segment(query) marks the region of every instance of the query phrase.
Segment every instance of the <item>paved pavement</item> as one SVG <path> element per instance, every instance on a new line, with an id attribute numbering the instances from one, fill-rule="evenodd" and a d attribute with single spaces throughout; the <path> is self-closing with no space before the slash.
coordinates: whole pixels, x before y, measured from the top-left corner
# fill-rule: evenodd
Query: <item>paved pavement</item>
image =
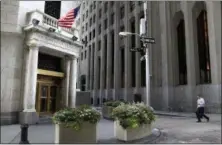
<path id="1" fill-rule="evenodd" d="M 221 115 L 212 115 L 214 114 L 210 115 L 211 119 L 209 123 L 204 121 L 201 123 L 196 123 L 196 119 L 188 116 L 179 117 L 173 116 L 175 117 L 169 116 L 157 116 L 156 122 L 152 126 L 161 130 L 162 136 L 158 143 L 221 143 Z M 28 138 L 31 143 L 54 143 L 54 125 L 50 124 L 40 124 L 38 125 L 33 125 L 29 127 L 29 133 Z M 8 126 L 1 126 L 1 143 L 18 143 L 20 139 L 20 125 L 10 125 Z M 98 139 L 107 139 L 114 138 L 113 122 L 103 119 L 99 122 L 98 129 Z"/>

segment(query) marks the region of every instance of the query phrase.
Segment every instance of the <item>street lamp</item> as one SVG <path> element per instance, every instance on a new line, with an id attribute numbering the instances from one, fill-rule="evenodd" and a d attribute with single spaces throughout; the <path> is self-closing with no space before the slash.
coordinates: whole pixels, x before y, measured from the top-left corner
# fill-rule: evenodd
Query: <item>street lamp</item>
<path id="1" fill-rule="evenodd" d="M 126 32 L 119 32 L 119 35 L 122 36 L 126 37 L 131 35 L 135 35 L 141 38 L 139 39 L 143 42 L 144 46 L 141 47 L 145 47 L 145 52 L 146 52 L 145 56 L 146 64 L 146 102 L 147 106 L 150 106 L 150 75 L 149 60 L 148 55 L 149 57 L 149 51 L 147 45 L 149 43 L 155 43 L 155 40 L 152 38 L 147 37 L 143 35 L 140 35 L 136 33 Z M 141 50 L 142 49 L 138 50 L 141 51 Z"/>

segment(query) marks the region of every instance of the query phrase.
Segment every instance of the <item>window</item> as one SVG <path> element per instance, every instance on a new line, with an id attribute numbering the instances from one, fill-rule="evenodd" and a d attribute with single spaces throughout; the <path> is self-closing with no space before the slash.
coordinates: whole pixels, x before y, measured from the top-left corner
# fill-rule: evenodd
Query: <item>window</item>
<path id="1" fill-rule="evenodd" d="M 100 8 L 99 13 L 99 18 L 101 18 L 102 14 L 102 10 Z"/>
<path id="2" fill-rule="evenodd" d="M 93 5 L 91 3 L 90 7 L 90 11 L 91 13 L 93 9 Z"/>
<path id="3" fill-rule="evenodd" d="M 98 43 L 98 51 L 100 51 L 101 47 L 101 40 L 99 40 Z"/>
<path id="4" fill-rule="evenodd" d="M 124 52 L 124 48 L 121 48 L 121 77 L 122 79 L 121 84 L 121 88 L 124 88 L 124 82 L 125 78 L 124 80 L 125 76 L 124 78 L 125 66 L 125 62 L 124 64 L 125 60 L 125 59 L 124 55 L 125 57 Z"/>
<path id="5" fill-rule="evenodd" d="M 105 2 L 104 11 L 106 13 L 108 9 L 108 2 Z"/>
<path id="6" fill-rule="evenodd" d="M 96 8 L 96 1 L 93 2 L 94 8 L 95 10 Z"/>
<path id="7" fill-rule="evenodd" d="M 177 33 L 178 53 L 179 69 L 179 85 L 183 85 L 187 84 L 187 73 L 186 56 L 186 48 L 185 33 L 185 29 L 184 20 L 180 20 L 179 25 L 177 27 Z"/>
<path id="8" fill-rule="evenodd" d="M 104 38 L 104 59 L 105 57 L 104 63 L 106 67 L 107 65 L 107 35 L 105 35 Z M 107 70 L 105 66 L 104 70 L 105 74 L 104 72 L 104 79 L 105 77 L 104 82 L 104 90 L 107 86 L 106 87 L 106 82 Z"/>
<path id="9" fill-rule="evenodd" d="M 211 68 L 210 63 L 209 46 L 209 41 L 208 30 L 207 17 L 207 13 L 204 9 L 200 14 L 197 19 L 197 30 L 198 44 L 199 62 L 200 79 L 200 83 L 202 84 L 207 83 L 211 83 Z"/>
<path id="10" fill-rule="evenodd" d="M 135 7 L 135 1 L 130 1 L 130 11 L 133 11 Z"/>
<path id="11" fill-rule="evenodd" d="M 85 7 L 85 1 L 83 4 L 83 10 Z"/>
<path id="12" fill-rule="evenodd" d="M 85 36 L 85 38 L 86 44 L 88 41 L 87 40 L 87 36 Z"/>
<path id="13" fill-rule="evenodd" d="M 88 16 L 88 9 L 86 12 L 86 19 Z"/>
<path id="14" fill-rule="evenodd" d="M 89 40 L 91 40 L 92 36 L 91 31 L 89 34 Z"/>
<path id="15" fill-rule="evenodd" d="M 99 26 L 99 34 L 101 34 L 101 23 Z"/>
<path id="16" fill-rule="evenodd" d="M 112 14 L 111 15 L 110 23 L 111 25 L 114 24 L 114 18 L 115 14 L 114 13 Z"/>
<path id="17" fill-rule="evenodd" d="M 139 1 L 138 4 L 141 5 L 143 4 L 143 1 Z"/>
<path id="18" fill-rule="evenodd" d="M 114 1 L 110 1 L 111 6 L 115 5 L 114 4 Z"/>
<path id="19" fill-rule="evenodd" d="M 86 23 L 85 30 L 86 28 L 86 32 L 88 28 L 88 23 Z"/>
<path id="20" fill-rule="evenodd" d="M 84 26 L 82 26 L 82 34 L 84 31 Z"/>
<path id="21" fill-rule="evenodd" d="M 90 18 L 90 28 L 92 24 L 92 18 Z"/>
<path id="22" fill-rule="evenodd" d="M 114 86 L 114 50 L 115 52 L 114 47 L 115 49 L 114 45 L 115 47 L 115 42 L 114 31 L 112 31 L 111 34 L 111 42 L 112 56 L 111 54 L 112 60 L 111 58 L 112 62 L 112 65 L 111 70 L 112 68 L 111 73 L 112 71 L 111 75 L 112 73 L 111 77 L 112 76 L 111 80 L 112 84 L 111 82 L 111 88 L 115 87 Z"/>
<path id="23" fill-rule="evenodd" d="M 94 13 L 93 18 L 93 23 L 95 23 L 96 19 L 96 15 Z"/>
<path id="24" fill-rule="evenodd" d="M 87 56 L 87 51 L 85 51 L 85 60 Z"/>
<path id="25" fill-rule="evenodd" d="M 84 13 L 82 19 L 83 17 L 83 22 L 85 20 L 85 16 Z"/>
<path id="26" fill-rule="evenodd" d="M 136 56 L 135 52 L 131 52 L 132 54 L 132 71 L 131 69 L 132 77 L 132 87 L 135 87 L 136 83 L 136 63 L 135 65 L 136 60 Z M 134 48 L 135 46 L 135 35 L 132 35 L 131 37 L 132 45 L 131 43 L 132 46 L 130 47 Z M 135 21 L 131 22 L 131 29 L 132 33 L 135 33 Z"/>
<path id="27" fill-rule="evenodd" d="M 83 51 L 81 54 L 81 60 L 83 60 Z"/>
<path id="28" fill-rule="evenodd" d="M 108 29 L 107 28 L 107 22 L 108 22 L 106 18 L 104 21 L 104 30 Z"/>
<path id="29" fill-rule="evenodd" d="M 45 1 L 45 8 L 44 12 L 49 15 L 57 19 L 61 18 L 60 17 L 61 3 L 61 1 Z"/>
<path id="30" fill-rule="evenodd" d="M 93 38 L 95 38 L 95 29 L 93 29 Z"/>
<path id="31" fill-rule="evenodd" d="M 123 5 L 120 10 L 120 17 L 121 19 L 124 18 L 124 15 L 125 11 L 124 13 L 125 9 Z"/>

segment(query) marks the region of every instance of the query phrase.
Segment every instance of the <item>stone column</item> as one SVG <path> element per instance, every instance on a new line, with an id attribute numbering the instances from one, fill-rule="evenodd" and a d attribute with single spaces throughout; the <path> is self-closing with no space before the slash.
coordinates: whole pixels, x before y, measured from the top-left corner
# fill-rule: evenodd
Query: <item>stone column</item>
<path id="1" fill-rule="evenodd" d="M 221 32 L 222 19 L 221 12 L 221 6 L 220 1 L 206 1 L 207 13 L 208 26 L 209 44 L 210 60 L 211 72 L 212 84 L 219 85 L 217 84 L 221 84 L 221 39 L 222 41 Z"/>
<path id="2" fill-rule="evenodd" d="M 139 52 L 135 52 L 136 54 L 136 64 L 135 62 L 136 66 L 136 92 L 138 92 L 138 90 L 141 86 L 141 63 L 140 58 L 142 57 Z M 135 17 L 135 33 L 139 34 L 140 32 L 140 17 Z M 136 48 L 140 48 L 140 39 L 139 37 L 135 37 L 136 39 Z"/>
<path id="3" fill-rule="evenodd" d="M 114 54 L 115 58 L 114 63 L 114 88 L 113 99 L 115 99 L 119 96 L 120 84 L 121 77 L 120 66 L 120 55 L 119 40 L 120 42 L 119 38 L 120 22 L 120 18 L 119 20 L 120 14 L 119 16 L 120 10 L 119 1 L 116 1 L 114 6 L 115 16 L 115 23 L 114 25 L 115 29 L 114 34 L 115 40 L 114 38 L 115 44 L 114 42 L 115 47 Z"/>
<path id="4" fill-rule="evenodd" d="M 36 92 L 37 78 L 38 60 L 39 48 L 36 42 L 31 42 L 27 44 L 29 48 L 26 52 L 26 57 L 25 55 L 26 60 L 25 73 L 24 89 L 23 108 L 24 109 L 22 113 L 20 115 L 20 123 L 23 123 L 34 124 L 38 122 L 38 116 L 36 112 L 35 106 L 36 102 Z"/>
<path id="5" fill-rule="evenodd" d="M 184 13 L 185 30 L 186 48 L 187 73 L 187 78 L 189 89 L 189 93 L 188 91 L 190 98 L 190 102 L 194 102 L 190 104 L 194 110 L 195 108 L 196 110 L 196 103 L 195 90 L 192 88 L 196 87 L 196 72 L 195 65 L 194 65 L 196 61 L 195 58 L 195 54 L 194 39 L 195 41 L 194 35 L 194 31 L 192 15 L 192 7 L 190 2 L 184 1 L 182 2 L 181 3 L 181 7 Z"/>
<path id="6" fill-rule="evenodd" d="M 107 70 L 107 74 L 106 81 L 107 85 L 105 86 L 107 86 L 106 91 L 106 97 L 107 99 L 110 97 L 108 97 L 110 89 L 111 89 L 111 83 L 112 79 L 111 81 L 112 75 L 112 70 L 111 72 L 112 68 L 112 57 L 109 55 L 112 55 L 112 51 L 111 44 L 112 46 L 111 41 L 111 31 L 109 31 L 109 33 L 107 33 L 107 45 L 108 43 L 107 48 L 107 59 L 106 57 L 107 61 L 107 66 L 106 64 Z M 110 23 L 110 20 L 109 21 Z"/>
<path id="7" fill-rule="evenodd" d="M 129 90 L 131 87 L 131 77 L 132 79 L 131 74 L 132 74 L 131 71 L 131 62 L 130 58 L 131 54 L 130 49 L 131 47 L 129 41 L 130 43 L 131 37 L 126 37 L 122 39 L 124 39 L 125 48 L 124 46 L 124 62 L 125 66 L 124 71 L 125 75 L 123 76 L 125 77 L 124 80 L 125 81 L 124 84 L 124 100 L 128 100 L 129 98 L 128 99 L 129 94 Z M 125 9 L 123 10 L 125 10 L 124 23 L 125 30 L 124 31 L 130 32 L 129 14 L 129 2 L 127 1 L 125 1 L 124 4 Z"/>
<path id="8" fill-rule="evenodd" d="M 73 56 L 71 57 L 70 68 L 70 74 L 69 89 L 69 107 L 75 108 L 76 106 L 76 86 L 77 70 L 77 59 Z"/>
<path id="9" fill-rule="evenodd" d="M 65 89 L 64 87 L 65 90 L 64 95 L 65 93 L 64 98 L 64 104 L 67 108 L 69 105 L 69 88 L 70 74 L 70 66 L 71 62 L 70 61 L 70 57 L 69 56 L 65 56 L 65 81 L 64 79 L 65 83 L 65 87 L 64 85 Z"/>
<path id="10" fill-rule="evenodd" d="M 169 60 L 168 53 L 169 49 L 168 34 L 169 32 L 168 27 L 168 23 L 167 19 L 169 14 L 168 11 L 169 10 L 168 3 L 170 2 L 167 2 L 161 1 L 159 5 L 160 11 L 160 26 L 162 30 L 161 33 L 161 38 L 162 60 L 162 97 L 163 95 L 162 104 L 164 110 L 168 108 L 169 98 Z"/>

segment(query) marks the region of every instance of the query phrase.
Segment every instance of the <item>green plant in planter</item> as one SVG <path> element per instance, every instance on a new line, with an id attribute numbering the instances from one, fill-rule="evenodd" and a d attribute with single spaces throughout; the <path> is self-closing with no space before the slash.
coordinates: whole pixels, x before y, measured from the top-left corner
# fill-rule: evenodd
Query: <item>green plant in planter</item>
<path id="1" fill-rule="evenodd" d="M 59 111 L 55 113 L 52 119 L 55 124 L 62 124 L 66 127 L 75 129 L 76 130 L 80 130 L 83 122 L 88 122 L 94 124 L 98 122 L 100 120 L 101 116 L 99 112 L 88 106 L 84 105 L 77 108 L 66 108 Z"/>
<path id="2" fill-rule="evenodd" d="M 153 112 L 143 103 L 134 103 L 132 104 L 122 104 L 117 107 L 114 110 L 113 108 L 112 117 L 113 117 L 120 122 L 120 124 L 124 129 L 131 128 L 136 128 L 144 124 L 151 124 L 154 120 L 155 122 L 155 117 Z"/>
<path id="3" fill-rule="evenodd" d="M 104 103 L 104 106 L 114 107 L 114 108 L 122 104 L 123 103 L 124 104 L 128 103 L 126 101 L 122 101 L 116 100 L 118 101 L 108 101 Z"/>

